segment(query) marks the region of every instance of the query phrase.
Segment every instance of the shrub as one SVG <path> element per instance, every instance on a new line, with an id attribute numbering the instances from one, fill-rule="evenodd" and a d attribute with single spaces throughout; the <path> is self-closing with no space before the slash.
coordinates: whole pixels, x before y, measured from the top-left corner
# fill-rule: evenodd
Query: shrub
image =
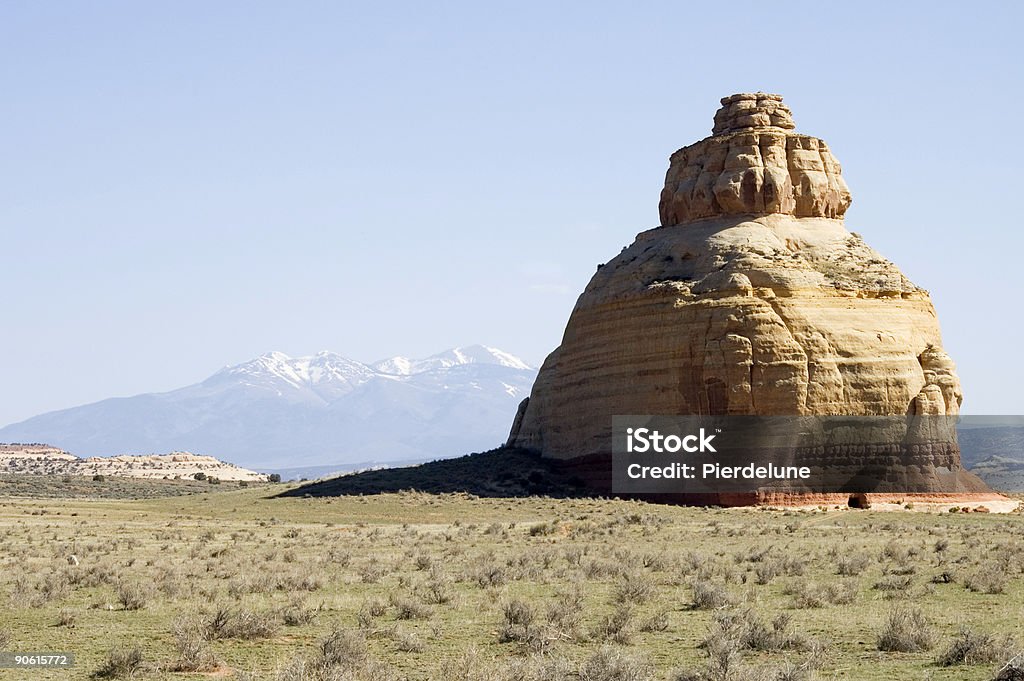
<path id="1" fill-rule="evenodd" d="M 274 635 L 277 631 L 278 626 L 274 618 L 267 614 L 248 610 L 239 610 L 231 621 L 227 631 L 228 637 L 246 640 L 268 638 Z"/>
<path id="2" fill-rule="evenodd" d="M 620 604 L 615 610 L 601 618 L 594 635 L 600 639 L 626 645 L 630 643 L 633 632 L 632 626 L 633 612 L 632 607 L 628 604 Z"/>
<path id="3" fill-rule="evenodd" d="M 615 585 L 613 596 L 615 603 L 625 603 L 642 604 L 647 602 L 655 592 L 654 584 L 650 578 L 641 574 L 631 574 L 622 576 Z"/>
<path id="4" fill-rule="evenodd" d="M 108 658 L 104 665 L 93 674 L 98 678 L 129 678 L 133 676 L 141 669 L 143 662 L 143 654 L 138 646 L 133 646 L 129 648 L 116 648 L 110 651 Z"/>
<path id="5" fill-rule="evenodd" d="M 337 681 L 343 679 L 347 681 L 395 681 L 398 677 L 394 672 L 374 660 L 369 656 L 364 638 L 357 632 L 336 628 L 320 642 L 311 654 L 296 659 L 276 676 L 279 681 Z"/>
<path id="6" fill-rule="evenodd" d="M 866 569 L 870 562 L 868 556 L 861 554 L 854 554 L 852 555 L 845 555 L 839 558 L 836 565 L 837 574 L 845 576 L 858 576 Z"/>
<path id="7" fill-rule="evenodd" d="M 800 609 L 818 608 L 823 607 L 826 603 L 825 593 L 817 584 L 806 582 L 799 582 L 787 587 L 786 591 L 790 593 L 793 597 L 793 607 Z"/>
<path id="8" fill-rule="evenodd" d="M 207 476 L 204 472 L 200 471 L 200 472 L 195 473 L 193 477 L 196 481 L 202 481 L 206 480 Z"/>
<path id="9" fill-rule="evenodd" d="M 206 618 L 202 628 L 205 638 L 212 640 L 226 638 L 234 638 L 248 640 L 272 637 L 277 631 L 278 626 L 275 619 L 264 613 L 246 610 L 241 610 L 233 612 L 226 608 L 222 607 Z"/>
<path id="10" fill-rule="evenodd" d="M 58 616 L 57 626 L 61 627 L 74 628 L 76 621 L 76 616 L 75 612 L 65 608 L 61 610 Z"/>
<path id="11" fill-rule="evenodd" d="M 839 583 L 829 583 L 824 589 L 824 597 L 830 603 L 836 605 L 847 605 L 853 603 L 856 599 L 858 593 L 857 584 L 852 582 L 848 583 L 841 582 Z"/>
<path id="12" fill-rule="evenodd" d="M 427 606 L 410 599 L 395 595 L 391 596 L 391 604 L 397 611 L 396 616 L 398 620 L 428 619 L 432 614 L 432 610 Z"/>
<path id="13" fill-rule="evenodd" d="M 561 681 L 571 679 L 579 679 L 578 666 L 571 663 L 563 657 L 554 655 L 533 655 L 517 658 L 504 658 L 499 661 L 492 662 L 476 648 L 471 646 L 460 656 L 448 656 L 442 663 L 439 675 L 431 677 L 448 681 Z"/>
<path id="14" fill-rule="evenodd" d="M 370 584 L 374 584 L 379 582 L 385 574 L 385 569 L 376 562 L 371 561 L 360 570 L 360 578 L 363 583 Z"/>
<path id="15" fill-rule="evenodd" d="M 547 536 L 553 534 L 557 531 L 558 523 L 556 520 L 549 523 L 545 522 L 539 523 L 530 527 L 529 532 L 529 536 L 533 537 L 538 536 Z"/>
<path id="16" fill-rule="evenodd" d="M 357 615 L 358 622 L 361 628 L 369 628 L 375 618 L 379 618 L 385 614 L 387 605 L 383 600 L 375 598 L 363 602 Z"/>
<path id="17" fill-rule="evenodd" d="M 362 665 L 368 658 L 367 646 L 364 638 L 358 633 L 336 627 L 329 635 L 320 641 L 318 651 L 320 660 L 324 663 L 324 667 L 328 668 L 339 667 L 343 668 L 347 665 Z"/>
<path id="18" fill-rule="evenodd" d="M 474 572 L 474 579 L 480 588 L 484 589 L 490 587 L 495 587 L 504 585 L 508 579 L 507 571 L 500 565 L 487 563 L 479 565 Z"/>
<path id="19" fill-rule="evenodd" d="M 574 638 L 578 636 L 583 617 L 583 607 L 584 601 L 582 592 L 578 585 L 574 589 L 563 593 L 547 610 L 547 619 L 550 625 L 563 637 Z"/>
<path id="20" fill-rule="evenodd" d="M 770 583 L 776 577 L 783 574 L 790 576 L 802 576 L 806 570 L 806 563 L 803 559 L 792 556 L 766 556 L 762 555 L 759 560 L 759 564 L 755 570 L 756 582 L 762 585 Z M 755 555 L 752 559 L 759 557 Z"/>
<path id="21" fill-rule="evenodd" d="M 479 677 L 472 677 L 472 681 L 516 681 L 547 681 L 580 678 L 576 672 L 575 666 L 562 657 L 545 655 L 534 655 L 521 660 L 507 661 L 496 670 Z"/>
<path id="22" fill-rule="evenodd" d="M 451 579 L 435 567 L 431 569 L 431 577 L 423 588 L 422 597 L 425 602 L 432 604 L 441 605 L 450 603 L 455 597 Z"/>
<path id="23" fill-rule="evenodd" d="M 772 560 L 760 563 L 755 570 L 756 580 L 756 584 L 765 585 L 771 582 L 780 572 L 780 565 L 778 561 Z"/>
<path id="24" fill-rule="evenodd" d="M 1024 681 L 1024 661 L 1018 656 L 1003 666 L 998 672 L 994 681 Z"/>
<path id="25" fill-rule="evenodd" d="M 742 646 L 747 649 L 771 652 L 785 650 L 810 650 L 813 646 L 813 642 L 804 635 L 789 630 L 791 616 L 787 613 L 783 613 L 776 616 L 769 626 L 755 616 L 746 617 L 745 630 L 741 639 Z"/>
<path id="26" fill-rule="evenodd" d="M 942 666 L 965 665 L 988 663 L 1003 662 L 1013 657 L 1016 650 L 1016 644 L 1012 637 L 1008 636 L 1000 640 L 991 634 L 977 633 L 962 626 L 955 639 L 945 651 L 938 658 L 937 663 Z"/>
<path id="27" fill-rule="evenodd" d="M 123 582 L 119 582 L 117 586 L 117 597 L 124 610 L 133 611 L 142 609 L 147 603 L 149 596 L 148 590 L 136 583 Z"/>
<path id="28" fill-rule="evenodd" d="M 488 676 L 482 656 L 476 646 L 470 646 L 462 655 L 445 657 L 442 663 L 440 677 L 449 681 L 490 681 L 493 675 Z"/>
<path id="29" fill-rule="evenodd" d="M 282 479 L 280 474 L 276 473 L 273 473 L 268 475 L 268 481 L 272 483 L 280 483 Z"/>
<path id="30" fill-rule="evenodd" d="M 292 599 L 284 608 L 281 613 L 282 620 L 286 626 L 299 626 L 308 624 L 314 621 L 320 609 L 308 607 L 303 601 L 296 599 Z"/>
<path id="31" fill-rule="evenodd" d="M 528 642 L 532 634 L 536 617 L 536 612 L 530 604 L 520 599 L 515 599 L 503 604 L 503 623 L 499 633 L 499 642 L 513 642 L 524 643 Z"/>
<path id="32" fill-rule="evenodd" d="M 786 650 L 812 650 L 815 642 L 804 635 L 789 630 L 791 616 L 786 613 L 779 614 L 768 624 L 750 609 L 741 611 L 725 611 L 717 613 L 705 639 L 700 646 L 708 651 L 713 651 L 718 643 L 724 640 L 734 640 L 738 649 L 771 652 Z"/>
<path id="33" fill-rule="evenodd" d="M 898 607 L 889 612 L 886 624 L 878 639 L 878 650 L 892 652 L 918 652 L 931 649 L 934 644 L 935 636 L 920 609 Z"/>
<path id="34" fill-rule="evenodd" d="M 654 670 L 652 664 L 646 659 L 609 646 L 604 646 L 588 658 L 582 665 L 579 672 L 579 681 L 649 681 L 654 679 Z"/>
<path id="35" fill-rule="evenodd" d="M 986 566 L 964 578 L 964 584 L 966 588 L 973 592 L 992 594 L 1000 594 L 1004 592 L 1009 578 L 1005 572 L 993 566 Z"/>
<path id="36" fill-rule="evenodd" d="M 37 586 L 38 593 L 33 600 L 35 605 L 61 600 L 68 595 L 69 579 L 64 573 L 58 573 L 54 572 L 47 575 Z"/>
<path id="37" fill-rule="evenodd" d="M 913 578 L 908 575 L 889 575 L 874 584 L 874 589 L 880 591 L 894 593 L 900 595 L 906 596 L 913 583 Z"/>
<path id="38" fill-rule="evenodd" d="M 669 627 L 668 611 L 661 610 L 646 618 L 638 627 L 640 631 L 647 632 L 666 631 Z"/>
<path id="39" fill-rule="evenodd" d="M 622 573 L 622 566 L 618 563 L 614 561 L 597 559 L 586 561 L 583 566 L 584 575 L 589 579 L 600 579 L 617 576 Z"/>
<path id="40" fill-rule="evenodd" d="M 172 664 L 172 670 L 178 672 L 203 672 L 215 670 L 218 663 L 204 638 L 197 622 L 193 619 L 178 620 L 174 628 L 175 645 L 179 655 L 178 659 Z"/>
<path id="41" fill-rule="evenodd" d="M 782 570 L 785 575 L 790 576 L 803 576 L 807 567 L 807 563 L 805 559 L 795 556 L 785 556 L 782 560 Z"/>
<path id="42" fill-rule="evenodd" d="M 800 609 L 807 608 L 818 608 L 823 607 L 827 604 L 851 604 L 857 597 L 857 587 L 856 583 L 840 582 L 830 582 L 824 586 L 811 582 L 798 581 L 788 584 L 784 590 L 786 594 L 794 596 L 793 607 Z"/>
<path id="43" fill-rule="evenodd" d="M 425 649 L 424 643 L 417 637 L 415 633 L 401 630 L 397 630 L 390 635 L 397 649 L 402 652 L 419 653 Z"/>
<path id="44" fill-rule="evenodd" d="M 719 609 L 727 606 L 731 604 L 733 599 L 727 590 L 722 586 L 712 582 L 695 580 L 691 585 L 693 592 L 693 599 L 692 608 L 700 610 Z"/>
<path id="45" fill-rule="evenodd" d="M 741 677 L 742 647 L 740 642 L 732 637 L 719 637 L 710 641 L 707 647 L 708 659 L 706 674 L 687 675 L 686 681 L 728 681 L 743 678 L 743 681 L 754 681 L 745 674 Z M 677 677 L 678 681 L 683 681 L 682 677 Z"/>

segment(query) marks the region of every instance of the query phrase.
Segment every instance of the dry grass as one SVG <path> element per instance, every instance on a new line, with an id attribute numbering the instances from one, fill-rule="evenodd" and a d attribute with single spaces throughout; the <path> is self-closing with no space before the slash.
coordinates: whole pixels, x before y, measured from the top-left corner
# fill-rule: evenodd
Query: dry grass
<path id="1" fill-rule="evenodd" d="M 1018 515 L 886 513 L 834 509 L 802 512 L 678 508 L 615 500 L 475 497 L 407 492 L 369 497 L 268 499 L 264 488 L 235 489 L 156 499 L 0 499 L 0 541 L 19 550 L 0 555 L 0 647 L 75 652 L 74 672 L 41 672 L 32 678 L 198 678 L 203 674 L 256 679 L 562 680 L 805 681 L 812 679 L 991 681 L 1019 643 L 1010 639 L 1024 610 L 1024 548 Z M 0 670 L 0 679 L 19 679 L 14 672 Z"/>

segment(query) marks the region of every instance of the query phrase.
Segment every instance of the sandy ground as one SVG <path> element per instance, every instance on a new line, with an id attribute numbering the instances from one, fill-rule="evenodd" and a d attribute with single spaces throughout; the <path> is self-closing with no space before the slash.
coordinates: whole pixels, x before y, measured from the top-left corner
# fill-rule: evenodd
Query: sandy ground
<path id="1" fill-rule="evenodd" d="M 901 503 L 890 501 L 872 502 L 869 509 L 855 509 L 871 512 L 890 512 L 897 511 L 906 512 L 945 513 L 956 507 L 959 512 L 1007 514 L 1024 511 L 1024 502 L 999 495 L 994 495 L 991 499 L 948 501 L 913 501 Z M 851 510 L 846 507 L 836 505 L 808 504 L 788 506 L 770 505 L 764 507 L 774 510 L 816 510 L 821 508 Z"/>

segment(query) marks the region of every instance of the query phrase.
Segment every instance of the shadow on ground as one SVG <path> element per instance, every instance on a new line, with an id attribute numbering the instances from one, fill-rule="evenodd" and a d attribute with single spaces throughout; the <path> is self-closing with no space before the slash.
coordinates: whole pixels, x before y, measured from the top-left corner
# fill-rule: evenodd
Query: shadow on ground
<path id="1" fill-rule="evenodd" d="M 415 466 L 368 471 L 307 483 L 281 493 L 278 497 L 366 495 L 411 490 L 433 493 L 465 492 L 483 497 L 524 497 L 528 496 L 575 497 L 587 496 L 582 480 L 536 453 L 516 448 L 500 448 L 486 452 L 470 454 L 459 458 L 435 461 Z"/>

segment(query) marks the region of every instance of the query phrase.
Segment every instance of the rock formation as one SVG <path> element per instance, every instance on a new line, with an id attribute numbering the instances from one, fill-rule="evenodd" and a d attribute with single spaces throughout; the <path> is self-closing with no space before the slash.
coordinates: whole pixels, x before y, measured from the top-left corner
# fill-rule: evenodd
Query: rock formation
<path id="1" fill-rule="evenodd" d="M 102 476 L 160 479 L 192 479 L 198 472 L 217 480 L 264 482 L 268 479 L 267 475 L 228 463 L 211 456 L 198 455 L 187 452 L 173 452 L 169 454 L 102 456 L 80 458 L 58 448 L 43 444 L 0 444 L 0 473 L 30 475 L 55 475 Z"/>
<path id="2" fill-rule="evenodd" d="M 714 120 L 713 135 L 672 154 L 660 203 L 661 226 L 639 234 L 631 245 L 598 269 L 573 309 L 561 344 L 545 361 L 530 397 L 520 406 L 508 443 L 558 459 L 573 460 L 610 453 L 613 414 L 858 415 L 957 414 L 963 397 L 953 362 L 943 350 L 937 317 L 927 291 L 911 283 L 895 266 L 846 229 L 842 218 L 852 199 L 836 159 L 822 140 L 794 132 L 793 118 L 779 95 L 756 93 L 725 97 Z M 955 446 L 931 463 L 957 473 L 961 489 L 984 493 L 984 485 L 961 469 Z"/>
<path id="3" fill-rule="evenodd" d="M 782 103 L 780 95 L 758 94 L 736 94 L 722 100 L 723 106 L 716 115 L 713 135 L 672 155 L 660 206 L 662 226 L 690 223 L 698 219 L 726 215 L 779 214 L 807 217 L 841 218 L 851 203 L 850 193 L 841 175 L 840 166 L 822 140 L 792 132 L 794 126 L 789 110 Z"/>

